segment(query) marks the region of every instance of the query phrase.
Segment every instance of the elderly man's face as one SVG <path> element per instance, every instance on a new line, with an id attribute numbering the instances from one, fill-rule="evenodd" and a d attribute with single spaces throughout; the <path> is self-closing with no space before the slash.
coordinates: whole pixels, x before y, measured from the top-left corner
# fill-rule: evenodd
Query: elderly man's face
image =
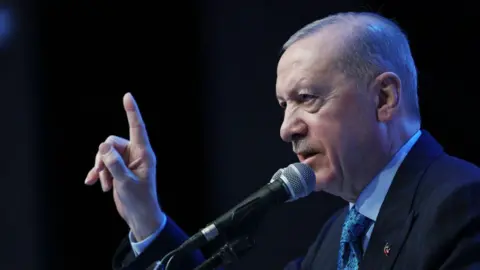
<path id="1" fill-rule="evenodd" d="M 369 158 L 370 151 L 374 151 L 378 144 L 379 128 L 376 107 L 376 94 L 368 92 L 368 87 L 346 76 L 334 67 L 339 51 L 334 36 L 325 34 L 298 41 L 285 51 L 278 64 L 277 73 L 276 93 L 280 105 L 285 109 L 283 122 L 281 127 L 280 134 L 283 140 L 292 143 L 293 149 L 300 161 L 310 165 L 315 171 L 317 184 L 316 189 L 325 191 L 345 198 L 359 191 L 364 185 L 356 187 L 354 183 L 347 183 L 357 175 L 361 175 L 362 167 L 362 162 Z"/>

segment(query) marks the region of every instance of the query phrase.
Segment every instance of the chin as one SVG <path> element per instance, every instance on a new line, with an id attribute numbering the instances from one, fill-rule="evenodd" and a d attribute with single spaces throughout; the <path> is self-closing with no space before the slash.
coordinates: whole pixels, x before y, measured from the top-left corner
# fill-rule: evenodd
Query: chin
<path id="1" fill-rule="evenodd" d="M 340 198 L 348 202 L 350 202 L 354 203 L 356 200 L 356 196 L 352 195 L 352 193 L 347 190 L 342 189 L 341 179 L 326 185 L 321 185 L 320 190 L 332 195 Z M 318 186 L 318 182 L 316 188 L 317 189 L 319 185 Z"/>
<path id="2" fill-rule="evenodd" d="M 316 172 L 315 174 L 316 176 L 316 180 L 315 191 L 324 191 L 333 195 L 335 195 L 337 189 L 336 186 L 338 186 L 338 181 L 334 175 L 333 173 L 327 174 L 323 173 L 325 172 L 320 173 Z"/>
<path id="3" fill-rule="evenodd" d="M 332 164 L 324 156 L 316 155 L 306 159 L 300 162 L 307 164 L 314 172 L 316 178 L 315 191 L 325 191 L 329 193 L 335 192 L 337 186 L 339 186 L 339 182 L 336 176 L 335 170 L 333 168 Z"/>

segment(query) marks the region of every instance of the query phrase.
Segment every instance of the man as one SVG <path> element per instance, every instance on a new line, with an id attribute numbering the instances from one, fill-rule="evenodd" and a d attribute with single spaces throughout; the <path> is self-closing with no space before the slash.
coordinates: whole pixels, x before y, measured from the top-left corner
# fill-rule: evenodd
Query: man
<path id="1" fill-rule="evenodd" d="M 291 262 L 285 269 L 369 269 L 480 269 L 480 171 L 477 166 L 448 155 L 427 131 L 420 129 L 421 122 L 417 98 L 417 73 L 406 37 L 394 23 L 378 15 L 367 13 L 340 13 L 312 23 L 293 35 L 284 46 L 285 50 L 278 63 L 276 92 L 279 103 L 285 110 L 280 133 L 283 140 L 291 144 L 300 161 L 306 163 L 316 172 L 316 191 L 325 191 L 341 197 L 350 203 L 348 207 L 336 213 L 324 226 L 304 257 Z M 113 189 L 115 201 L 119 212 L 131 229 L 130 236 L 123 241 L 114 258 L 114 269 L 144 269 L 181 244 L 187 237 L 178 226 L 161 211 L 155 191 L 155 159 L 139 111 L 131 95 L 126 94 L 124 103 L 130 125 L 130 141 L 112 136 L 100 145 L 95 167 L 88 174 L 86 184 L 92 184 L 99 178 L 105 190 Z M 181 269 L 193 269 L 204 260 L 198 252 L 182 258 Z"/>

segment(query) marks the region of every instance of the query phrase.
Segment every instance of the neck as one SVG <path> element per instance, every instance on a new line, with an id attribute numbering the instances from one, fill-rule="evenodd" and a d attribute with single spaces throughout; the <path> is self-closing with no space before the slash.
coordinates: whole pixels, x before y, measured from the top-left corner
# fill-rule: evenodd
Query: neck
<path id="1" fill-rule="evenodd" d="M 413 123 L 391 123 L 386 125 L 379 136 L 381 143 L 381 147 L 376 147 L 377 151 L 369 153 L 368 164 L 364 161 L 360 161 L 359 170 L 355 175 L 357 176 L 353 189 L 349 197 L 344 197 L 345 200 L 349 202 L 355 202 L 362 191 L 385 167 L 392 160 L 395 155 L 408 141 L 420 128 L 420 123 Z M 363 173 L 363 177 L 357 177 L 362 175 L 360 169 Z M 376 143 L 378 146 L 378 141 Z"/>
<path id="2" fill-rule="evenodd" d="M 420 122 L 418 121 L 412 122 L 414 121 L 405 121 L 396 125 L 392 125 L 392 127 L 387 127 L 386 132 L 387 143 L 388 147 L 386 147 L 387 161 L 386 159 L 385 166 L 393 157 L 408 141 L 420 128 Z"/>

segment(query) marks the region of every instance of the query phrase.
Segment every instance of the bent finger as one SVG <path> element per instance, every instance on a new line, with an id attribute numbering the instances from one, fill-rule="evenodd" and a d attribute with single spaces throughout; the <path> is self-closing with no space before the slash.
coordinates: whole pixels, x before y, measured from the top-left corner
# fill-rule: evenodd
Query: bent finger
<path id="1" fill-rule="evenodd" d="M 87 185 L 92 185 L 96 183 L 99 177 L 99 175 L 97 171 L 96 172 L 96 168 L 92 168 L 87 174 L 87 176 L 84 183 Z"/>
<path id="2" fill-rule="evenodd" d="M 130 141 L 129 141 L 126 139 L 118 136 L 112 135 L 108 137 L 105 142 L 106 143 L 113 145 L 116 150 L 121 154 L 122 154 L 126 151 L 128 146 L 129 146 Z"/>
<path id="3" fill-rule="evenodd" d="M 106 143 L 102 143 L 99 148 L 102 161 L 110 173 L 112 177 L 118 180 L 125 180 L 131 177 L 131 172 L 126 166 L 124 160 L 114 147 L 110 144 Z"/>
<path id="4" fill-rule="evenodd" d="M 121 154 L 123 154 L 126 150 L 128 146 L 129 142 L 129 141 L 123 138 L 117 136 L 111 135 L 106 139 L 105 143 L 107 143 L 113 145 L 117 151 Z M 97 152 L 95 160 L 95 171 L 99 173 L 103 170 L 105 169 L 105 165 L 101 157 L 101 156 L 100 152 Z"/>
<path id="5" fill-rule="evenodd" d="M 97 173 L 100 173 L 104 168 L 105 170 L 105 166 L 101 157 L 101 155 L 98 151 L 95 158 L 95 166 L 94 168 Z"/>
<path id="6" fill-rule="evenodd" d="M 95 160 L 93 168 L 87 173 L 87 176 L 85 180 L 85 184 L 90 185 L 92 185 L 96 183 L 96 182 L 99 178 L 99 173 L 103 170 L 104 166 L 103 162 L 100 157 L 100 153 L 99 155 L 98 151 L 95 157 Z"/>
<path id="7" fill-rule="evenodd" d="M 104 170 L 100 172 L 100 181 L 103 192 L 107 192 L 108 191 L 112 188 L 113 184 L 113 178 L 109 171 L 108 170 Z"/>

